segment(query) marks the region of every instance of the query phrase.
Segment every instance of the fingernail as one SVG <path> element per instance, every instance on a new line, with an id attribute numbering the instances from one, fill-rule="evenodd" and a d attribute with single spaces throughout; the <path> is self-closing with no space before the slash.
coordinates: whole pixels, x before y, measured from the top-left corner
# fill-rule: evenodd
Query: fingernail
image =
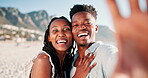
<path id="1" fill-rule="evenodd" d="M 94 64 L 97 64 L 97 62 L 94 62 Z"/>
<path id="2" fill-rule="evenodd" d="M 94 56 L 95 57 L 97 53 L 95 51 Z"/>
<path id="3" fill-rule="evenodd" d="M 91 54 L 93 52 L 90 51 L 89 53 Z"/>

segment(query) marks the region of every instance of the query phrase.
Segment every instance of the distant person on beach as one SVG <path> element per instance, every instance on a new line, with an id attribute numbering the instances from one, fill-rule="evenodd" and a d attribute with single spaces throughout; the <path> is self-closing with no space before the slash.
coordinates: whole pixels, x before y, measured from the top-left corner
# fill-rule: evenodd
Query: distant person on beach
<path id="1" fill-rule="evenodd" d="M 19 46 L 21 42 L 21 37 L 20 39 L 19 35 L 16 35 L 15 39 L 16 45 L 17 46 Z"/>
<path id="2" fill-rule="evenodd" d="M 148 78 L 148 0 L 144 0 L 147 6 L 145 7 L 147 8 L 145 12 L 141 11 L 139 6 L 138 4 L 138 0 L 129 0 L 131 12 L 131 15 L 127 18 L 122 17 L 122 16 L 119 11 L 116 1 L 117 0 L 107 0 L 110 10 L 112 14 L 115 28 L 116 32 L 116 36 L 118 44 L 119 52 L 118 56 L 119 56 L 118 64 L 114 73 L 112 77 L 113 78 Z"/>
<path id="3" fill-rule="evenodd" d="M 48 26 L 48 28 L 45 33 L 44 40 L 44 46 L 42 50 L 43 50 L 37 57 L 34 61 L 34 64 L 33 64 L 30 76 L 32 78 L 70 78 L 70 71 L 74 53 L 73 43 L 73 39 L 71 29 L 72 29 L 71 24 L 65 17 L 54 17 L 50 22 Z M 90 70 L 97 64 L 94 63 L 93 65 L 89 66 L 89 65 L 91 62 L 95 57 L 95 55 L 92 55 L 89 57 L 90 54 L 89 54 L 84 57 L 88 59 L 84 59 L 80 61 L 78 66 L 77 70 L 81 70 L 83 72 L 79 72 L 75 75 L 81 75 L 81 73 L 85 73 L 82 75 L 87 75 Z M 76 78 L 78 77 L 74 77 L 72 78 Z"/>
<path id="4" fill-rule="evenodd" d="M 97 17 L 97 12 L 93 6 L 89 5 L 84 5 L 86 4 L 80 5 L 82 4 L 76 4 L 78 5 L 74 5 L 70 12 L 70 17 L 72 21 L 72 31 L 74 39 L 75 40 L 77 44 L 78 50 L 74 57 L 73 66 L 71 73 L 71 76 L 73 76 L 75 72 L 80 72 L 82 71 L 77 71 L 76 68 L 77 67 L 80 60 L 80 59 L 84 59 L 85 55 L 86 55 L 91 52 L 91 54 L 95 54 L 96 56 L 92 63 L 97 62 L 97 65 L 90 71 L 88 75 L 84 76 L 77 77 L 80 78 L 109 78 L 114 70 L 115 64 L 116 66 L 117 56 L 117 48 L 111 45 L 108 45 L 98 41 L 96 43 L 95 40 L 95 34 L 98 30 L 99 29 L 96 23 Z"/>

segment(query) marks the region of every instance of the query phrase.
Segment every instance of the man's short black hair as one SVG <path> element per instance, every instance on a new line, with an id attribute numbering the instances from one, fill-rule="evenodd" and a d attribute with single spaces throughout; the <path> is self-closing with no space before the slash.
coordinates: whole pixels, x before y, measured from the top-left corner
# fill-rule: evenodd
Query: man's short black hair
<path id="1" fill-rule="evenodd" d="M 72 16 L 78 12 L 83 12 L 81 11 L 88 12 L 91 14 L 92 14 L 92 15 L 96 20 L 97 18 L 97 12 L 93 6 L 92 5 L 88 5 L 84 4 L 83 5 L 79 4 L 77 4 L 72 7 L 74 8 L 71 8 L 70 14 L 70 18 L 72 21 Z"/>

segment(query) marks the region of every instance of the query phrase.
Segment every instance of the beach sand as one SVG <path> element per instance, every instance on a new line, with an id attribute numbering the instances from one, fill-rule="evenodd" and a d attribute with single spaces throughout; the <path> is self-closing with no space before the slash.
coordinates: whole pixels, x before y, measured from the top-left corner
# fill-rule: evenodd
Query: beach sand
<path id="1" fill-rule="evenodd" d="M 0 41 L 0 78 L 26 78 L 26 73 L 25 75 L 26 68 L 28 65 L 32 60 L 41 50 L 43 45 L 41 41 L 35 42 L 25 42 L 21 43 L 18 45 L 13 41 Z"/>

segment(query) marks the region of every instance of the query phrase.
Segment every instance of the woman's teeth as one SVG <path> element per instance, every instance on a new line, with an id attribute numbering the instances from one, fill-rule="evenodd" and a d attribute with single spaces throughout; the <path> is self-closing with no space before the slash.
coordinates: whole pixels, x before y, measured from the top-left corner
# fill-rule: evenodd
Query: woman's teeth
<path id="1" fill-rule="evenodd" d="M 57 42 L 58 44 L 61 43 L 66 43 L 66 40 L 58 40 Z"/>

